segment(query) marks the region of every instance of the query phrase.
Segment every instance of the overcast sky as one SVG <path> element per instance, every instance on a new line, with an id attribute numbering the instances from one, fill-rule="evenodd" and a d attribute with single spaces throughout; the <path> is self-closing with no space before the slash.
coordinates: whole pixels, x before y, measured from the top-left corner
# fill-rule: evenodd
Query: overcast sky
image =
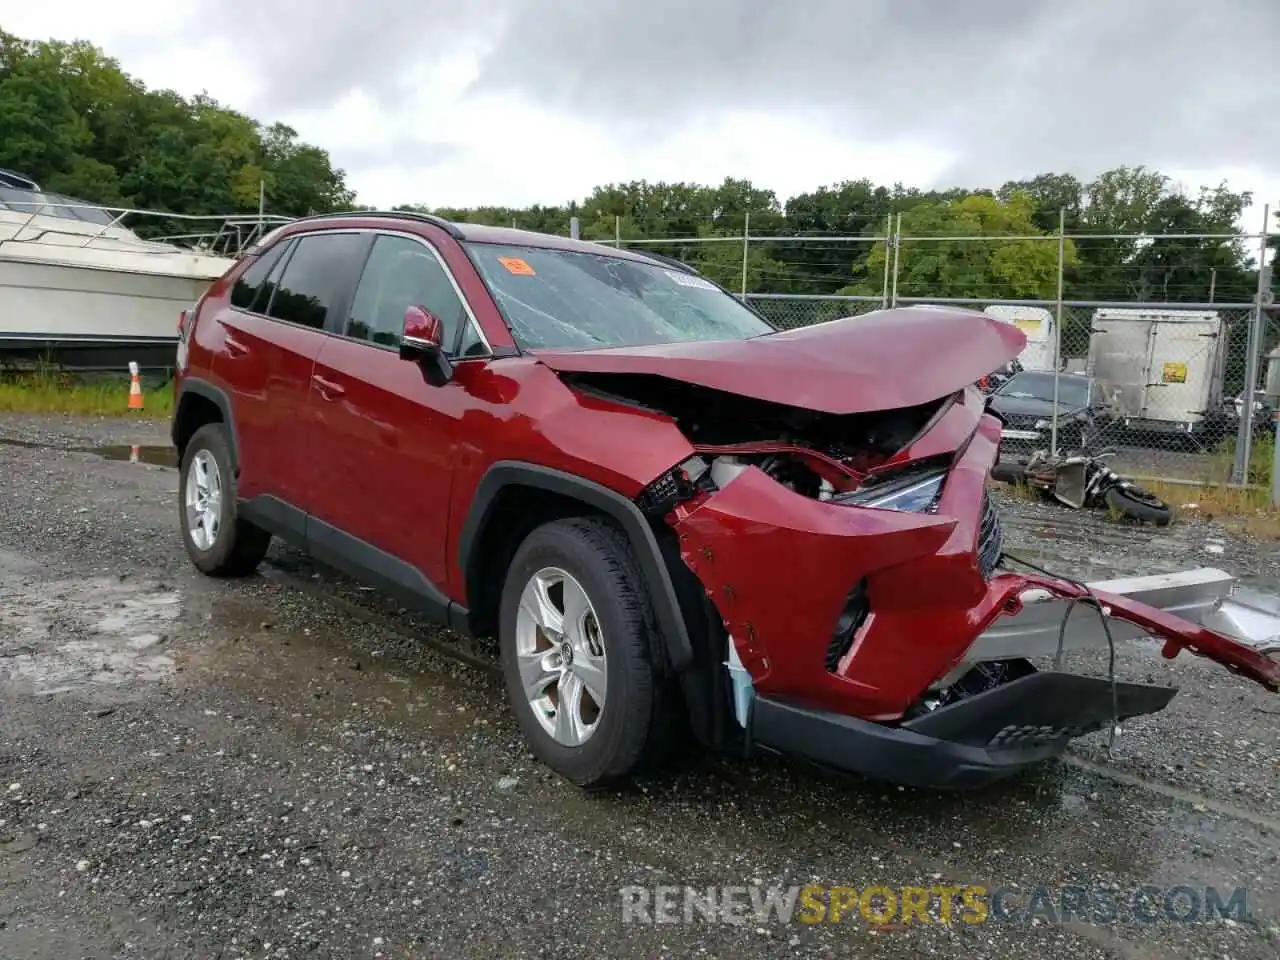
<path id="1" fill-rule="evenodd" d="M 821 185 L 860 177 L 928 186 L 990 185 L 1048 170 L 1085 176 L 1122 164 L 1154 166 L 1192 188 L 1222 179 L 1256 196 L 1245 226 L 1258 231 L 1264 201 L 1280 208 L 1280 88 L 1269 69 L 1280 33 L 1280 0 L 631 0 L 121 0 L 5 0 L 0 26 L 27 38 L 90 39 L 149 86 L 210 95 L 263 121 L 284 120 L 331 153 L 364 203 L 452 205 L 563 203 L 604 182 L 637 179 L 718 182 L 726 176 L 747 178 L 785 197 Z"/>

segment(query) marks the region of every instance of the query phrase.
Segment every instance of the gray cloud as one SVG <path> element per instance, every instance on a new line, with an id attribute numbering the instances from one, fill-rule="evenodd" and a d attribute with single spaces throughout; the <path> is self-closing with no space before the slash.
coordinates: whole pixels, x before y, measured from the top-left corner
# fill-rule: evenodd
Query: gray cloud
<path id="1" fill-rule="evenodd" d="M 424 69 L 469 43 L 484 42 L 489 30 L 502 30 L 503 18 L 500 8 L 480 25 L 474 4 L 450 0 L 198 0 L 194 20 L 223 32 L 245 56 L 246 64 L 236 66 L 253 72 L 265 88 L 257 107 L 275 114 L 329 105 L 351 91 L 359 90 L 379 100 L 393 103 Z"/>
<path id="2" fill-rule="evenodd" d="M 1261 68 L 1280 29 L 1280 4 L 1273 0 L 1026 0 L 856 0 L 492 0 L 463 4 L 446 0 L 318 0 L 306 5 L 279 0 L 205 0 L 217 13 L 210 22 L 235 23 L 237 40 L 266 83 L 263 107 L 275 112 L 327 103 L 356 87 L 391 105 L 434 59 L 463 48 L 477 51 L 481 68 L 470 92 L 514 95 L 590 120 L 625 138 L 667 133 L 729 109 L 797 111 L 853 138 L 915 138 L 957 151 L 952 183 L 983 183 L 1050 170 L 1089 174 L 1123 163 L 1185 168 L 1254 164 L 1280 176 L 1280 94 Z"/>

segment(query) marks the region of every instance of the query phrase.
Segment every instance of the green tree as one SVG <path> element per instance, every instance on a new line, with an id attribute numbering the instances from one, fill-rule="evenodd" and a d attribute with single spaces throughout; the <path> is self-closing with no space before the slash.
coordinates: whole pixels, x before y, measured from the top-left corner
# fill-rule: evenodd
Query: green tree
<path id="1" fill-rule="evenodd" d="M 1015 191 L 1005 201 L 989 194 L 972 194 L 961 199 L 920 203 L 902 215 L 901 236 L 898 259 L 898 293 L 900 297 L 1049 299 L 1057 295 L 1058 243 L 1033 224 L 1034 203 L 1029 195 Z M 859 282 L 844 289 L 845 293 L 881 295 L 885 262 L 891 252 L 882 240 L 873 246 Z M 1066 242 L 1066 264 L 1078 262 L 1074 244 Z M 1000 240 L 1003 236 L 1023 239 Z M 1025 239 L 1043 236 L 1047 239 Z"/>
<path id="2" fill-rule="evenodd" d="M 265 127 L 203 95 L 187 99 L 172 91 L 150 90 L 123 72 L 118 63 L 87 42 L 31 42 L 0 32 L 0 165 L 26 174 L 47 190 L 110 206 L 141 208 L 183 214 L 245 213 L 257 210 L 260 185 L 264 186 L 270 212 L 293 216 L 348 208 L 355 201 L 342 171 L 333 167 L 326 151 L 298 141 L 296 132 L 280 123 Z M 193 229 L 176 221 L 163 224 L 131 224 L 147 235 Z"/>

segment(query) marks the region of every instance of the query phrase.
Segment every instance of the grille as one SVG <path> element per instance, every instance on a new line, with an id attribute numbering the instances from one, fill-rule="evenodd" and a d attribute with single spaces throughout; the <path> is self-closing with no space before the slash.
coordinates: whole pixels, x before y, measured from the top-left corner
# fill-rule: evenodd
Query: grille
<path id="1" fill-rule="evenodd" d="M 850 592 L 827 649 L 825 659 L 825 666 L 828 672 L 836 672 L 841 660 L 851 647 L 855 635 L 866 619 L 870 611 L 867 595 L 867 584 L 864 577 Z"/>
<path id="2" fill-rule="evenodd" d="M 984 579 L 989 578 L 994 573 L 1002 552 L 1002 528 L 998 510 L 989 492 L 984 491 L 984 499 L 978 549 L 980 571 Z"/>
<path id="3" fill-rule="evenodd" d="M 651 517 L 665 515 L 680 499 L 680 488 L 674 471 L 669 471 L 646 487 L 637 499 L 637 504 L 643 513 Z"/>

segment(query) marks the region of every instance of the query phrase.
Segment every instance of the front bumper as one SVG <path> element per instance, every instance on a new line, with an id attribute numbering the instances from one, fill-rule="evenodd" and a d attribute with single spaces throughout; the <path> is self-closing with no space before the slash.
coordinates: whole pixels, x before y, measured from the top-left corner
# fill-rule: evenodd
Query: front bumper
<path id="1" fill-rule="evenodd" d="M 783 753 L 805 757 L 820 764 L 910 786 L 937 788 L 975 788 L 1002 779 L 1060 754 L 1071 739 L 1109 727 L 1113 716 L 1112 685 L 1105 679 L 1053 672 L 1035 673 L 936 710 L 900 725 L 889 726 L 763 697 L 754 699 L 750 733 L 755 744 Z M 1114 715 L 1120 720 L 1162 710 L 1176 693 L 1174 689 L 1135 683 L 1116 683 Z"/>
<path id="2" fill-rule="evenodd" d="M 918 787 L 973 788 L 998 780 L 1062 753 L 1071 739 L 1106 728 L 1113 722 L 1162 710 L 1176 694 L 1175 688 L 1116 682 L 1114 706 L 1110 680 L 1051 671 L 1031 674 L 899 724 L 876 723 L 764 696 L 745 698 L 752 740 L 761 746 L 841 769 Z M 1111 637 L 1117 644 L 1155 634 L 1165 639 L 1164 655 L 1171 658 L 1184 646 L 1274 690 L 1280 690 L 1280 598 L 1238 588 L 1234 579 L 1219 569 L 1206 568 L 1171 574 L 1106 581 L 1088 585 L 1110 615 Z M 1048 658 L 1062 652 L 1108 649 L 1096 608 L 1079 607 L 1063 622 L 1072 589 L 1044 579 L 1021 593 L 1019 611 L 996 622 L 978 637 L 963 660 L 936 685 L 942 690 L 979 664 L 1018 658 Z"/>
<path id="3" fill-rule="evenodd" d="M 1187 648 L 1273 690 L 1280 690 L 1280 603 L 1235 591 L 1235 581 L 1220 570 L 1109 582 L 1087 587 L 1045 576 L 992 572 L 982 564 L 984 490 L 999 442 L 999 423 L 983 416 L 951 468 L 934 513 L 908 513 L 814 501 L 786 489 L 752 467 L 721 489 L 678 507 L 670 518 L 685 563 L 698 578 L 724 621 L 732 648 L 728 662 L 739 720 L 756 742 L 848 768 L 903 781 L 918 759 L 934 783 L 971 783 L 1003 775 L 1063 750 L 1070 738 L 1099 727 L 1099 691 L 1106 688 L 1104 726 L 1111 719 L 1111 681 L 1048 674 L 1049 680 L 1023 678 L 917 717 L 922 704 L 981 662 L 1054 656 L 1067 602 L 1096 599 L 1115 623 L 1113 638 L 1156 637 L 1168 658 Z M 1063 636 L 1064 650 L 1107 645 L 1097 609 L 1077 604 Z M 1122 683 L 1116 687 L 1119 719 L 1163 708 L 1175 691 Z M 961 737 L 950 722 L 969 723 Z"/>

